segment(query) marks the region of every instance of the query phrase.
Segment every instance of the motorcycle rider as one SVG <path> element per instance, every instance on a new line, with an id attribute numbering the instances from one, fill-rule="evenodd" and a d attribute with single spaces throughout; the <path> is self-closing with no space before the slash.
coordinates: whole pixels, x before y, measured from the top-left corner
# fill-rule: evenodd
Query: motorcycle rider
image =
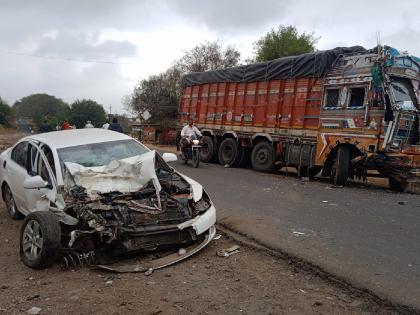
<path id="1" fill-rule="evenodd" d="M 194 127 L 194 120 L 190 118 L 187 125 L 183 127 L 182 131 L 181 132 L 181 153 L 185 156 L 186 156 L 185 151 L 191 144 L 192 137 L 197 136 L 195 137 L 201 138 L 202 136 L 201 132 L 199 130 L 195 125 Z"/>

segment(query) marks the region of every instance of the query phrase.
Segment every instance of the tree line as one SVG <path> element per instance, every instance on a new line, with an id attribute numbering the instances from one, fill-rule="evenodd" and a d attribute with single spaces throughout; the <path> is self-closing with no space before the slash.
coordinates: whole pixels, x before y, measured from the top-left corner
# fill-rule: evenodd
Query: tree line
<path id="1" fill-rule="evenodd" d="M 152 115 L 148 122 L 159 124 L 163 127 L 174 127 L 177 123 L 178 107 L 182 88 L 181 84 L 183 75 L 194 72 L 201 72 L 239 66 L 241 61 L 241 53 L 233 46 L 223 47 L 218 41 L 212 42 L 207 41 L 185 52 L 181 58 L 174 61 L 172 66 L 164 72 L 139 81 L 131 94 L 125 97 L 124 102 L 127 109 L 137 115 L 147 111 Z M 246 63 L 261 62 L 288 56 L 297 55 L 315 51 L 318 38 L 311 33 L 299 33 L 295 26 L 281 26 L 271 30 L 254 43 L 254 56 L 246 60 Z"/>
<path id="2" fill-rule="evenodd" d="M 87 99 L 77 100 L 70 104 L 66 103 L 61 99 L 51 95 L 45 94 L 32 94 L 21 99 L 15 102 L 13 106 L 9 106 L 5 101 L 0 98 L 0 124 L 6 127 L 10 127 L 14 122 L 29 121 L 36 125 L 39 128 L 43 126 L 51 130 L 55 130 L 57 125 L 61 126 L 65 120 L 78 128 L 83 128 L 88 120 L 96 127 L 100 127 L 107 121 L 107 115 L 102 105 L 93 100 Z"/>

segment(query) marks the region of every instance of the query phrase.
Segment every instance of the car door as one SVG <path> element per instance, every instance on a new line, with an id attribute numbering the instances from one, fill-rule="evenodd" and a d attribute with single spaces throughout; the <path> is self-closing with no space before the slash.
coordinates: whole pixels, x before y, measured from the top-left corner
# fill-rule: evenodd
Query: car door
<path id="1" fill-rule="evenodd" d="M 23 141 L 14 146 L 11 152 L 11 157 L 5 167 L 7 175 L 7 182 L 10 187 L 15 200 L 16 205 L 20 212 L 24 214 L 28 213 L 25 200 L 25 190 L 23 187 L 23 181 L 30 176 L 28 173 L 28 153 L 29 141 Z"/>
<path id="2" fill-rule="evenodd" d="M 25 206 L 28 211 L 31 212 L 39 210 L 49 210 L 50 201 L 55 200 L 56 188 L 57 187 L 54 163 L 54 158 L 51 150 L 47 145 L 40 143 L 30 142 L 28 148 L 29 171 L 30 176 L 35 176 L 39 175 L 42 179 L 48 183 L 47 187 L 36 189 L 25 189 Z"/>

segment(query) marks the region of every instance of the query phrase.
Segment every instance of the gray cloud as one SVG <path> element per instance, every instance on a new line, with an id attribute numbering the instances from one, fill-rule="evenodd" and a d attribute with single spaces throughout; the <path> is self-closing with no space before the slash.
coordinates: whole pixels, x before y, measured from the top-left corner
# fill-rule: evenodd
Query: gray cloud
<path id="1" fill-rule="evenodd" d="M 198 24 L 203 24 L 211 29 L 223 32 L 235 32 L 248 31 L 269 25 L 273 25 L 280 24 L 281 18 L 285 15 L 289 1 L 279 0 L 247 1 L 239 0 L 232 0 L 228 1 L 224 0 L 202 1 L 188 0 L 183 0 L 173 1 L 167 0 L 167 7 L 174 11 L 179 15 Z"/>
<path id="2" fill-rule="evenodd" d="M 86 34 L 79 34 L 64 32 L 65 33 L 60 33 L 54 38 L 48 37 L 44 37 L 40 40 L 38 48 L 34 52 L 40 55 L 61 57 L 64 56 L 71 58 L 85 59 L 90 60 L 102 60 L 126 57 L 135 57 L 137 54 L 137 47 L 133 44 L 127 41 L 106 40 L 102 42 L 98 43 L 98 36 L 89 36 Z"/>

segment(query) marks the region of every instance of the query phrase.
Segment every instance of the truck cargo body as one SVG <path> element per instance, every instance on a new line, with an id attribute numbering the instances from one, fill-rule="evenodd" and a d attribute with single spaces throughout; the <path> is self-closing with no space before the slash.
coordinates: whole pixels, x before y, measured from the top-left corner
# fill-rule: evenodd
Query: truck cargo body
<path id="1" fill-rule="evenodd" d="M 344 185 L 349 177 L 368 175 L 368 170 L 376 170 L 379 176 L 390 178 L 390 184 L 397 189 L 404 189 L 416 186 L 420 177 L 419 108 L 420 67 L 417 61 L 408 56 L 389 56 L 384 48 L 381 52 L 361 51 L 340 54 L 319 67 L 317 58 L 290 59 L 283 62 L 259 64 L 254 69 L 244 65 L 235 72 L 229 69 L 211 73 L 189 75 L 184 86 L 180 106 L 180 119 L 183 124 L 189 119 L 194 119 L 196 126 L 202 130 L 207 148 L 201 156 L 204 161 L 218 160 L 222 165 L 238 166 L 249 158 L 254 169 L 261 171 L 270 171 L 276 166 L 296 166 L 301 176 L 312 176 L 321 170 L 338 185 Z M 287 67 L 292 64 L 290 73 L 282 72 L 282 68 Z M 317 71 L 308 68 L 313 64 Z M 238 80 L 238 73 L 243 75 Z"/>

